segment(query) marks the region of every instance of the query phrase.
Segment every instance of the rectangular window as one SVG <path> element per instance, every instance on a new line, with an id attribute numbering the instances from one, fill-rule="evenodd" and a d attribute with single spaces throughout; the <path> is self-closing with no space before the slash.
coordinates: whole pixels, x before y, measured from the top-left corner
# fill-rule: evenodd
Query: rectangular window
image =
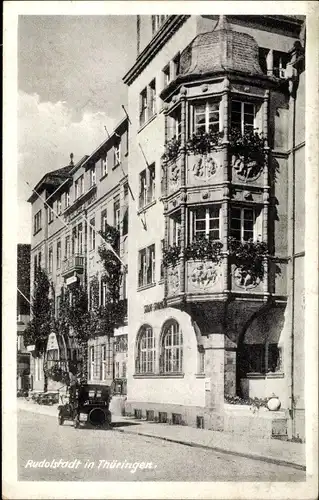
<path id="1" fill-rule="evenodd" d="M 154 35 L 159 29 L 165 21 L 168 16 L 169 15 L 152 15 L 152 35 Z"/>
<path id="2" fill-rule="evenodd" d="M 160 280 L 163 280 L 164 278 L 164 271 L 163 258 L 165 246 L 165 241 L 163 238 L 161 241 L 161 254 L 162 260 L 161 258 L 160 273 Z"/>
<path id="3" fill-rule="evenodd" d="M 164 89 L 170 82 L 170 64 L 167 64 L 163 70 L 163 81 Z"/>
<path id="4" fill-rule="evenodd" d="M 174 215 L 171 219 L 171 235 L 170 239 L 171 245 L 175 245 L 180 246 L 181 242 L 181 214 L 179 211 L 178 213 Z"/>
<path id="5" fill-rule="evenodd" d="M 89 349 L 89 376 L 91 380 L 94 378 L 95 366 L 95 350 L 94 346 L 90 346 Z"/>
<path id="6" fill-rule="evenodd" d="M 180 73 L 180 53 L 179 53 L 174 57 L 173 61 L 174 67 L 174 78 L 176 78 Z"/>
<path id="7" fill-rule="evenodd" d="M 220 128 L 219 111 L 220 102 L 212 101 L 207 101 L 204 103 L 199 103 L 193 106 L 193 131 L 195 134 L 199 134 L 211 132 L 219 132 Z"/>
<path id="8" fill-rule="evenodd" d="M 122 378 L 126 378 L 126 362 L 122 362 Z"/>
<path id="9" fill-rule="evenodd" d="M 114 145 L 114 166 L 116 166 L 120 164 L 121 160 L 121 143 L 119 139 Z"/>
<path id="10" fill-rule="evenodd" d="M 107 351 L 106 346 L 104 343 L 101 347 L 101 351 L 102 369 L 102 379 L 104 382 L 107 378 Z"/>
<path id="11" fill-rule="evenodd" d="M 122 235 L 124 236 L 128 234 L 129 214 L 128 192 L 128 184 L 127 182 L 124 186 L 124 196 L 123 209 L 124 213 L 123 216 Z"/>
<path id="12" fill-rule="evenodd" d="M 107 175 L 108 173 L 108 164 L 107 153 L 101 160 L 101 177 L 103 177 Z"/>
<path id="13" fill-rule="evenodd" d="M 237 101 L 231 101 L 231 127 L 232 127 L 238 130 L 243 134 L 246 131 L 253 131 L 255 127 L 256 108 L 254 104 L 245 102 Z"/>
<path id="14" fill-rule="evenodd" d="M 155 163 L 154 163 L 140 173 L 139 192 L 139 207 L 142 208 L 153 201 L 155 198 Z"/>
<path id="15" fill-rule="evenodd" d="M 212 206 L 201 207 L 191 210 L 190 215 L 190 240 L 206 238 L 210 240 L 216 240 L 220 239 L 220 207 L 217 205 L 210 205 Z"/>
<path id="16" fill-rule="evenodd" d="M 65 208 L 68 208 L 70 204 L 70 189 L 68 189 L 65 194 Z"/>
<path id="17" fill-rule="evenodd" d="M 276 77 L 284 79 L 286 74 L 286 69 L 289 59 L 289 58 L 288 54 L 281 52 L 277 51 L 273 51 L 273 73 Z"/>
<path id="18" fill-rule="evenodd" d="M 245 208 L 231 207 L 230 228 L 230 232 L 231 236 L 240 241 L 247 241 L 255 238 L 254 232 L 255 220 L 255 216 L 254 209 L 250 208 Z"/>
<path id="19" fill-rule="evenodd" d="M 118 198 L 114 200 L 114 208 L 113 206 L 114 214 L 114 225 L 119 232 L 120 230 L 120 202 L 119 198 Z"/>
<path id="20" fill-rule="evenodd" d="M 61 242 L 60 239 L 57 243 L 57 255 L 56 253 L 57 261 L 57 268 L 58 270 L 61 266 Z"/>
<path id="21" fill-rule="evenodd" d="M 107 209 L 103 209 L 101 213 L 101 230 L 102 232 L 106 232 L 107 224 Z"/>
<path id="22" fill-rule="evenodd" d="M 84 178 L 83 173 L 75 182 L 75 199 L 76 199 L 81 196 L 84 192 Z"/>
<path id="23" fill-rule="evenodd" d="M 143 249 L 139 251 L 139 265 L 138 286 L 140 287 L 151 284 L 155 283 L 155 245 L 153 244 L 148 247 Z"/>
<path id="24" fill-rule="evenodd" d="M 140 109 L 139 116 L 140 126 L 142 126 L 147 120 L 147 110 L 148 106 L 147 105 L 147 88 L 145 88 L 140 94 Z"/>
<path id="25" fill-rule="evenodd" d="M 90 170 L 90 187 L 93 187 L 96 183 L 96 174 L 95 167 L 92 167 Z"/>
<path id="26" fill-rule="evenodd" d="M 47 214 L 48 220 L 48 224 L 52 223 L 52 222 L 54 218 L 54 213 L 52 207 L 50 206 L 51 207 L 47 207 Z"/>
<path id="27" fill-rule="evenodd" d="M 62 200 L 60 195 L 57 199 L 57 215 L 61 215 L 62 211 Z"/>
<path id="28" fill-rule="evenodd" d="M 70 240 L 70 236 L 66 236 L 65 239 L 65 259 L 68 259 L 70 256 L 71 251 Z"/>
<path id="29" fill-rule="evenodd" d="M 90 251 L 95 250 L 95 220 L 94 218 L 90 220 L 89 232 L 90 238 Z"/>
<path id="30" fill-rule="evenodd" d="M 42 229 L 42 211 L 40 210 L 35 214 L 34 219 L 34 234 L 35 234 Z"/>
<path id="31" fill-rule="evenodd" d="M 107 304 L 108 298 L 108 291 L 107 284 L 103 279 L 101 282 L 101 304 L 104 308 Z"/>
<path id="32" fill-rule="evenodd" d="M 154 79 L 149 85 L 149 95 L 150 99 L 149 104 L 149 118 L 151 118 L 156 112 L 156 80 Z"/>
<path id="33" fill-rule="evenodd" d="M 52 273 L 53 269 L 53 249 L 51 246 L 48 251 L 48 269 L 49 273 Z"/>

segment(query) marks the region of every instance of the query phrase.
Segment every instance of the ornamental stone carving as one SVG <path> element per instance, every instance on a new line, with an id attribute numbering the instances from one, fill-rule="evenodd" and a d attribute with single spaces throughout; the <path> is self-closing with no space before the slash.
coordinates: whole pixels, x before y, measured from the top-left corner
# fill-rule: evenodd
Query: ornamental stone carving
<path id="1" fill-rule="evenodd" d="M 262 169 L 262 165 L 257 160 L 253 160 L 245 161 L 241 156 L 240 158 L 233 156 L 232 162 L 236 176 L 241 180 L 252 181 L 257 179 L 261 173 Z"/>
<path id="2" fill-rule="evenodd" d="M 169 269 L 168 272 L 168 287 L 169 293 L 173 293 L 173 294 L 178 292 L 180 287 L 180 281 L 179 270 L 176 266 L 175 268 Z"/>
<path id="3" fill-rule="evenodd" d="M 260 283 L 260 279 L 252 274 L 247 270 L 242 268 L 243 267 L 236 267 L 234 271 L 234 279 L 235 283 L 239 288 L 243 288 L 246 290 L 251 289 L 257 287 Z"/>
<path id="4" fill-rule="evenodd" d="M 207 180 L 215 174 L 217 170 L 217 165 L 213 158 L 210 156 L 206 155 L 200 157 L 193 166 L 192 168 L 194 177 L 201 180 Z"/>
<path id="5" fill-rule="evenodd" d="M 197 263 L 191 272 L 190 277 L 191 283 L 192 281 L 193 286 L 205 289 L 211 286 L 216 282 L 218 275 L 216 265 L 210 262 L 201 262 Z"/>
<path id="6" fill-rule="evenodd" d="M 180 179 L 180 175 L 181 171 L 180 166 L 178 163 L 175 163 L 170 166 L 169 181 L 172 184 L 178 184 Z"/>

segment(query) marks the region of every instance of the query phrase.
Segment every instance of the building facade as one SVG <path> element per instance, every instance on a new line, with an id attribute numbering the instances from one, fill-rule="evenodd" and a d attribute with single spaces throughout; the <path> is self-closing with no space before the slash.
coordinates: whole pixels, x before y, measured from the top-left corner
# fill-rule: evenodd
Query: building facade
<path id="1" fill-rule="evenodd" d="M 30 354 L 25 346 L 23 334 L 30 319 L 30 305 L 28 301 L 30 294 L 30 244 L 18 244 L 17 251 L 17 324 L 17 391 L 27 391 L 30 387 Z"/>
<path id="2" fill-rule="evenodd" d="M 98 254 L 98 248 L 104 242 L 99 233 L 104 232 L 107 225 L 115 227 L 119 233 L 119 246 L 117 250 L 123 263 L 127 262 L 128 228 L 128 200 L 127 171 L 128 143 L 128 120 L 125 118 L 99 147 L 91 154 L 82 158 L 78 163 L 74 164 L 72 153 L 70 164 L 63 168 L 46 174 L 37 185 L 29 201 L 32 205 L 33 229 L 31 249 L 31 284 L 34 280 L 35 269 L 39 266 L 46 270 L 49 280 L 52 285 L 51 298 L 54 302 L 55 316 L 59 318 L 59 311 L 63 290 L 77 282 L 81 283 L 89 293 L 91 280 L 97 279 L 98 287 L 98 301 L 100 306 L 104 306 L 107 291 L 103 277 L 105 271 Z M 113 338 L 100 331 L 88 340 L 88 381 L 110 385 L 114 377 L 114 361 Z M 49 368 L 55 364 L 78 360 L 78 347 L 70 334 L 63 339 L 54 329 L 50 334 L 45 357 Z M 31 369 L 33 374 L 35 390 L 42 390 L 44 382 L 43 358 L 32 355 Z M 125 300 L 127 292 L 125 273 L 121 283 L 121 299 Z M 49 379 L 48 388 L 54 390 L 62 384 Z M 118 330 L 125 336 L 125 322 Z"/>
<path id="3" fill-rule="evenodd" d="M 304 437 L 303 374 L 304 370 L 303 269 L 304 247 L 304 41 L 303 20 L 295 16 L 226 16 L 150 16 L 137 16 L 137 59 L 123 79 L 128 86 L 128 112 L 130 119 L 128 181 L 134 195 L 130 200 L 130 235 L 128 278 L 128 411 L 147 418 L 208 428 L 231 430 L 248 428 L 257 435 L 270 435 Z M 280 410 L 269 414 L 258 412 L 259 418 L 243 413 L 238 417 L 235 405 L 227 404 L 237 398 L 262 400 L 275 395 L 280 401 Z"/>

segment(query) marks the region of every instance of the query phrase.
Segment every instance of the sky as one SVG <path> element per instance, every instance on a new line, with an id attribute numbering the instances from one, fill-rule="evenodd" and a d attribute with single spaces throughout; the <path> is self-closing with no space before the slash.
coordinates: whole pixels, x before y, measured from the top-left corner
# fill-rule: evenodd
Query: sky
<path id="1" fill-rule="evenodd" d="M 125 116 L 121 104 L 127 105 L 127 90 L 121 79 L 136 59 L 136 16 L 111 16 L 41 16 L 19 16 L 18 29 L 18 224 L 18 243 L 31 243 L 31 207 L 27 200 L 32 193 L 27 181 L 34 187 L 45 173 L 62 167 L 70 162 L 70 153 L 74 153 L 74 162 L 78 161 L 84 154 L 89 154 L 106 138 L 105 125 L 109 132 Z"/>

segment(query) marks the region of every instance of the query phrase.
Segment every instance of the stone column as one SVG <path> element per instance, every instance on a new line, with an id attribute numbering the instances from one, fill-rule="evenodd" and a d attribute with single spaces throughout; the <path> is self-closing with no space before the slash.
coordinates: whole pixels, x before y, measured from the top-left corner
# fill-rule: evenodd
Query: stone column
<path id="1" fill-rule="evenodd" d="M 216 412 L 223 412 L 224 404 L 224 382 L 225 350 L 225 345 L 224 334 L 218 333 L 211 333 L 205 340 L 204 349 L 205 347 L 205 372 L 206 376 L 205 383 L 205 407 Z"/>
<path id="2" fill-rule="evenodd" d="M 222 108 L 224 131 L 223 129 L 222 156 L 223 180 L 223 193 L 222 210 L 221 231 L 223 247 L 222 249 L 223 255 L 223 261 L 224 291 L 228 291 L 230 289 L 229 285 L 228 268 L 228 230 L 229 220 L 228 220 L 230 196 L 229 165 L 228 159 L 229 155 L 228 153 L 229 135 L 229 81 L 226 77 L 224 80 L 224 87 L 222 97 Z"/>
<path id="3" fill-rule="evenodd" d="M 267 75 L 271 76 L 272 74 L 273 76 L 273 50 L 269 50 L 269 51 L 266 58 L 267 70 Z"/>
<path id="4" fill-rule="evenodd" d="M 180 159 L 181 177 L 181 255 L 180 278 L 180 293 L 185 293 L 185 262 L 184 253 L 186 242 L 186 238 L 187 232 L 186 223 L 187 219 L 186 214 L 187 206 L 186 208 L 187 196 L 186 187 L 187 179 L 187 175 L 186 170 L 187 168 L 186 153 L 186 99 L 187 89 L 183 86 L 181 89 L 181 155 Z"/>

